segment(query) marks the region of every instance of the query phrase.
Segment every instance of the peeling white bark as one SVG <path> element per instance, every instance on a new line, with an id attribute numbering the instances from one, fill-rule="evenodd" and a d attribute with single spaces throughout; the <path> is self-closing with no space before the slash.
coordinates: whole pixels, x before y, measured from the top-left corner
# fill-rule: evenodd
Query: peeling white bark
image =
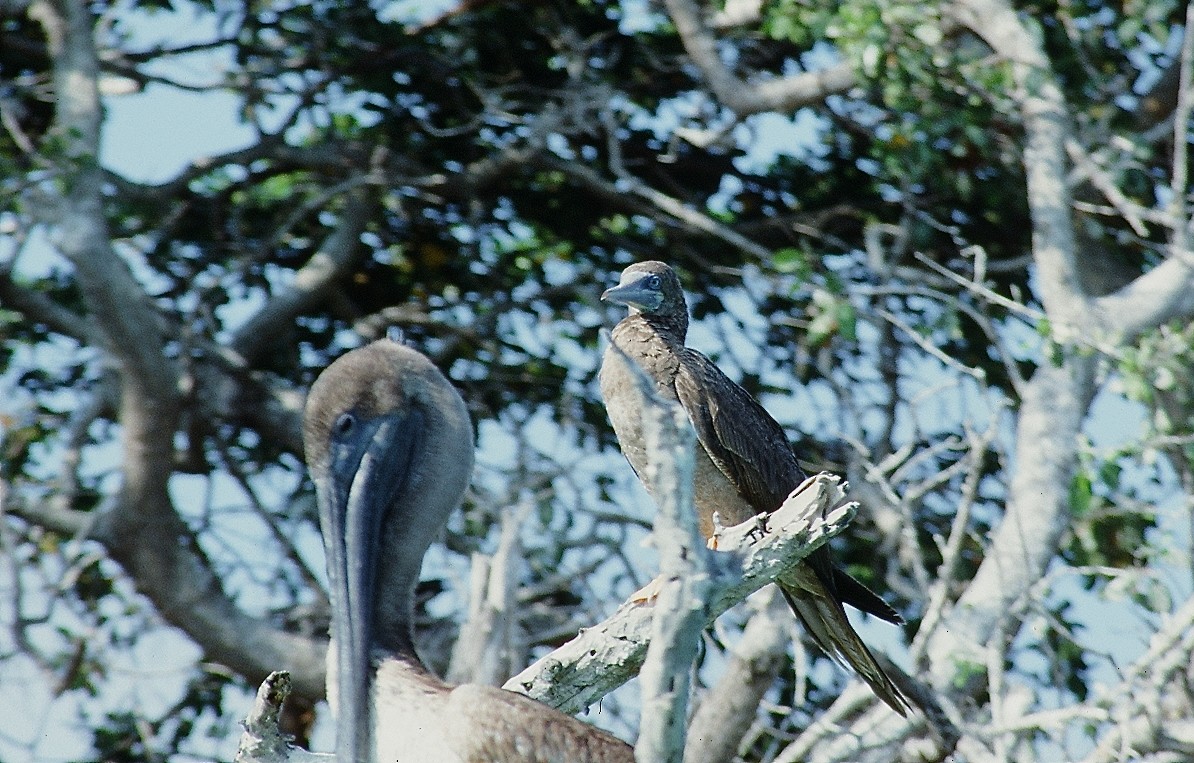
<path id="1" fill-rule="evenodd" d="M 713 556 L 708 622 L 787 571 L 830 538 L 844 530 L 857 509 L 857 504 L 846 501 L 842 481 L 832 474 L 820 473 L 803 482 L 776 511 L 723 530 L 718 537 L 719 553 Z M 637 674 L 645 655 L 653 616 L 651 604 L 631 599 L 604 621 L 581 632 L 575 639 L 553 651 L 505 683 L 504 688 L 525 694 L 569 713 L 578 713 Z"/>
<path id="2" fill-rule="evenodd" d="M 709 554 L 710 570 L 708 601 L 702 628 L 725 611 L 786 572 L 830 538 L 844 530 L 857 511 L 857 504 L 846 501 L 843 482 L 833 474 L 819 473 L 799 485 L 777 511 L 722 530 L 717 537 L 719 553 Z M 631 597 L 608 619 L 582 633 L 506 682 L 504 689 L 521 692 L 571 714 L 580 712 L 640 672 L 651 641 L 658 605 Z M 287 746 L 282 749 L 266 729 L 249 727 L 240 745 L 259 757 L 236 759 L 256 763 L 281 763 L 285 761 L 329 761 L 331 756 L 294 757 L 312 754 Z M 259 690 L 257 703 L 247 724 L 276 723 L 277 713 L 271 702 L 279 707 L 284 697 L 274 673 Z"/>

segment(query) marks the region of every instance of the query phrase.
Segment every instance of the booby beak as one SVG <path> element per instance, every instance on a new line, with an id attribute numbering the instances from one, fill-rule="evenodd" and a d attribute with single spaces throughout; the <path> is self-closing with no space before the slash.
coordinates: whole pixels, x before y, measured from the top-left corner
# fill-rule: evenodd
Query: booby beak
<path id="1" fill-rule="evenodd" d="M 381 547 L 381 533 L 387 516 L 404 484 L 421 430 L 418 413 L 405 412 L 379 416 L 356 424 L 356 429 L 331 446 L 329 476 L 317 487 L 333 607 L 332 636 L 334 641 L 337 696 L 336 759 L 342 763 L 370 763 L 373 759 L 373 720 L 371 716 L 372 656 L 378 564 Z"/>
<path id="2" fill-rule="evenodd" d="M 650 311 L 658 309 L 663 300 L 663 296 L 658 287 L 653 288 L 647 287 L 647 281 L 658 276 L 649 274 L 620 284 L 604 291 L 601 296 L 601 300 L 623 305 L 637 311 Z"/>

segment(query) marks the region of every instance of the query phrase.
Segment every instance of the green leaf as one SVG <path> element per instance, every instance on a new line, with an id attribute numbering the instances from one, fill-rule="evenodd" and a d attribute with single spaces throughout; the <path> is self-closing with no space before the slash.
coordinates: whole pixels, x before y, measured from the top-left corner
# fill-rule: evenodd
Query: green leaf
<path id="1" fill-rule="evenodd" d="M 773 253 L 771 263 L 772 267 L 777 273 L 797 275 L 803 280 L 807 280 L 812 275 L 811 257 L 805 250 L 789 247 L 777 250 Z"/>
<path id="2" fill-rule="evenodd" d="M 1072 513 L 1077 516 L 1084 516 L 1089 513 L 1093 500 L 1093 486 L 1089 475 L 1084 471 L 1079 470 L 1074 476 L 1071 482 L 1069 493 L 1069 501 Z"/>

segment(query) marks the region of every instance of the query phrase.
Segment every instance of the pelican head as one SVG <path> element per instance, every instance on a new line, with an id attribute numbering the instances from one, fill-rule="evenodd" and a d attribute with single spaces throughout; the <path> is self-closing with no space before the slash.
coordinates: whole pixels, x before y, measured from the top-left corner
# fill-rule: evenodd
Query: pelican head
<path id="1" fill-rule="evenodd" d="M 473 432 L 465 404 L 451 384 L 423 354 L 385 338 L 343 355 L 322 372 L 311 388 L 305 409 L 304 440 L 307 463 L 316 487 L 333 610 L 328 692 L 337 709 L 336 753 L 341 763 L 374 761 L 374 722 L 373 683 L 378 661 L 389 658 L 418 662 L 413 645 L 413 594 L 425 552 L 463 496 L 470 479 L 473 461 Z"/>

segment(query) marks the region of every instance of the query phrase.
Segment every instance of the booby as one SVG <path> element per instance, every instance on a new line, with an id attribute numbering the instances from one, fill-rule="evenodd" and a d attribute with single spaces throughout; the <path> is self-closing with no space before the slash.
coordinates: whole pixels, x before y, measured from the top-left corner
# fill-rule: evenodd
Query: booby
<path id="1" fill-rule="evenodd" d="M 629 314 L 614 327 L 611 346 L 606 349 L 599 375 L 601 393 L 623 453 L 641 480 L 651 457 L 646 449 L 633 369 L 619 357 L 619 352 L 635 361 L 653 382 L 660 397 L 679 403 L 692 421 L 699 445 L 695 454 L 694 497 L 701 533 L 707 538 L 713 534 L 715 511 L 725 525 L 738 524 L 759 513 L 774 511 L 805 478 L 783 429 L 749 393 L 731 380 L 704 355 L 685 346 L 689 318 L 683 289 L 675 272 L 665 263 L 647 260 L 625 268 L 618 285 L 603 292 L 602 299 L 629 307 Z M 851 626 L 843 607 L 843 602 L 898 625 L 903 619 L 882 599 L 833 564 L 828 547 L 822 546 L 778 582 L 790 605 L 816 643 L 830 656 L 851 666 L 890 707 L 905 716 L 909 701 L 888 677 Z"/>
<path id="2" fill-rule="evenodd" d="M 316 488 L 328 570 L 333 618 L 327 692 L 336 712 L 336 757 L 339 763 L 565 763 L 632 763 L 631 747 L 606 733 L 522 695 L 483 685 L 450 686 L 433 675 L 417 657 L 413 639 L 414 592 L 424 555 L 469 485 L 473 462 L 473 434 L 468 412 L 458 392 L 424 355 L 395 341 L 383 339 L 345 354 L 323 371 L 310 390 L 304 417 L 304 452 Z"/>

